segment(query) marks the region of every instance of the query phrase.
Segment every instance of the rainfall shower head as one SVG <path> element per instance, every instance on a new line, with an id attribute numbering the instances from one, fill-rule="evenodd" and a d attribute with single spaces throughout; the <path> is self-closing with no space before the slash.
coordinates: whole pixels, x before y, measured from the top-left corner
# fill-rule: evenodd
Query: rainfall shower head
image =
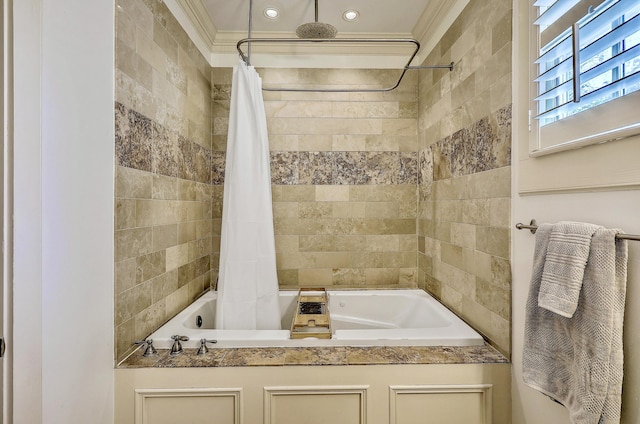
<path id="1" fill-rule="evenodd" d="M 306 23 L 301 25 L 296 29 L 296 33 L 299 38 L 319 39 L 322 38 L 335 38 L 337 34 L 337 29 L 333 26 L 329 24 L 325 23 L 318 22 L 318 0 L 315 0 L 315 22 Z"/>

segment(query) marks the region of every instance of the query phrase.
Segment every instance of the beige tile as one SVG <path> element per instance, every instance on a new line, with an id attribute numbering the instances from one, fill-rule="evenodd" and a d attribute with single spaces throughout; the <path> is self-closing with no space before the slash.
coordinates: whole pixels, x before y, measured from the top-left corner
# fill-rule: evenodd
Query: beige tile
<path id="1" fill-rule="evenodd" d="M 451 242 L 456 245 L 469 249 L 475 248 L 476 242 L 475 237 L 476 233 L 475 226 L 470 224 L 458 223 L 451 223 Z"/>
<path id="2" fill-rule="evenodd" d="M 415 251 L 413 252 L 383 252 L 383 266 L 387 268 L 414 269 L 416 268 L 417 264 L 417 255 Z"/>
<path id="3" fill-rule="evenodd" d="M 299 269 L 299 285 L 303 287 L 331 286 L 333 276 L 331 269 Z"/>
<path id="4" fill-rule="evenodd" d="M 274 217 L 279 218 L 298 218 L 298 202 L 273 202 L 273 213 Z"/>
<path id="5" fill-rule="evenodd" d="M 134 341 L 136 340 L 135 333 L 135 320 L 131 318 L 119 325 L 116 325 L 115 332 L 115 341 L 117 353 L 117 360 L 124 359 L 125 354 L 134 346 Z"/>
<path id="6" fill-rule="evenodd" d="M 491 314 L 491 327 L 493 330 L 490 339 L 500 352 L 509 357 L 511 350 L 511 322 L 495 314 Z"/>
<path id="7" fill-rule="evenodd" d="M 399 211 L 399 206 L 397 202 L 368 202 L 366 206 L 366 210 L 365 215 L 368 218 L 395 218 L 400 216 Z"/>
<path id="8" fill-rule="evenodd" d="M 397 235 L 367 235 L 366 240 L 365 251 L 375 252 L 398 251 L 400 246 L 400 237 Z"/>
<path id="9" fill-rule="evenodd" d="M 338 268 L 332 270 L 333 276 L 332 281 L 332 285 L 352 287 L 361 287 L 366 285 L 366 277 L 364 269 L 358 268 Z"/>
<path id="10" fill-rule="evenodd" d="M 153 175 L 152 190 L 152 199 L 170 200 L 174 200 L 178 198 L 178 182 L 176 178 L 159 175 Z"/>
<path id="11" fill-rule="evenodd" d="M 331 217 L 332 213 L 332 205 L 327 202 L 320 201 L 318 202 L 304 202 L 298 203 L 298 217 L 302 219 L 327 218 Z"/>
<path id="12" fill-rule="evenodd" d="M 281 186 L 280 200 L 283 201 L 297 202 L 304 201 L 316 201 L 316 187 L 312 186 Z"/>
<path id="13" fill-rule="evenodd" d="M 510 248 L 510 230 L 507 228 L 485 227 L 476 227 L 476 238 L 477 250 L 496 256 L 503 258 L 509 258 Z"/>
<path id="14" fill-rule="evenodd" d="M 174 316 L 188 305 L 188 297 L 189 291 L 188 286 L 185 285 L 172 293 L 166 297 L 165 301 L 166 307 L 166 320 Z"/>
<path id="15" fill-rule="evenodd" d="M 273 117 L 286 118 L 319 117 L 326 117 L 331 116 L 332 110 L 332 105 L 328 102 L 320 102 L 300 101 L 296 102 L 290 101 L 270 101 L 265 103 L 265 110 L 267 118 Z"/>
<path id="16" fill-rule="evenodd" d="M 170 224 L 168 225 L 160 226 L 152 228 L 153 236 L 153 250 L 156 251 L 177 245 L 177 224 Z"/>
<path id="17" fill-rule="evenodd" d="M 489 200 L 489 225 L 496 227 L 510 227 L 511 215 L 511 203 L 510 198 L 494 198 Z"/>
<path id="18" fill-rule="evenodd" d="M 186 243 L 192 241 L 196 239 L 196 226 L 195 222 L 186 222 L 178 224 L 178 243 L 181 244 Z"/>
<path id="19" fill-rule="evenodd" d="M 269 132 L 275 134 L 323 134 L 327 135 L 340 134 L 381 134 L 383 126 L 381 120 L 377 119 L 346 119 L 334 118 L 330 119 L 322 118 L 272 118 L 268 120 Z"/>
<path id="20" fill-rule="evenodd" d="M 141 28 L 137 26 L 136 31 L 136 52 L 152 66 L 155 70 L 163 70 L 165 66 L 167 56 L 165 52 L 153 41 L 152 36 Z"/>
<path id="21" fill-rule="evenodd" d="M 367 146 L 368 141 L 371 136 L 361 135 L 352 135 L 336 134 L 332 136 L 331 151 L 365 151 L 370 150 Z"/>
<path id="22" fill-rule="evenodd" d="M 399 285 L 406 287 L 417 287 L 418 272 L 416 267 L 412 267 L 408 268 L 401 268 L 399 271 Z"/>
<path id="23" fill-rule="evenodd" d="M 136 282 L 141 283 L 149 280 L 165 272 L 166 266 L 166 255 L 164 250 L 160 250 L 146 255 L 140 256 L 136 258 Z"/>
<path id="24" fill-rule="evenodd" d="M 115 194 L 117 198 L 142 199 L 151 199 L 152 195 L 153 174 L 146 172 L 120 166 L 116 167 L 116 187 Z"/>
<path id="25" fill-rule="evenodd" d="M 399 284 L 399 270 L 396 268 L 378 268 L 372 269 L 370 268 L 365 270 L 366 285 L 371 286 L 393 286 Z"/>
<path id="26" fill-rule="evenodd" d="M 116 199 L 115 204 L 116 211 L 115 212 L 115 229 L 118 230 L 132 228 L 136 226 L 136 201 L 129 199 Z"/>
<path id="27" fill-rule="evenodd" d="M 131 318 L 151 305 L 152 291 L 149 282 L 145 282 L 115 296 L 115 324 L 119 325 Z"/>
<path id="28" fill-rule="evenodd" d="M 366 215 L 367 203 L 363 202 L 345 202 L 339 201 L 341 202 L 332 202 L 332 210 L 331 217 L 336 218 L 365 218 Z"/>
<path id="29" fill-rule="evenodd" d="M 333 186 L 335 185 L 325 186 L 319 185 L 315 187 L 315 201 L 318 202 L 344 202 L 349 201 L 350 193 L 350 186 Z"/>
<path id="30" fill-rule="evenodd" d="M 277 253 L 298 252 L 299 248 L 299 242 L 300 236 L 296 235 L 275 235 L 275 244 Z"/>
<path id="31" fill-rule="evenodd" d="M 178 274 L 177 269 L 174 269 L 169 272 L 167 272 L 156 277 L 151 281 L 152 293 L 152 302 L 156 303 L 159 302 L 163 302 L 164 307 L 164 299 L 172 293 L 178 289 Z"/>
<path id="32" fill-rule="evenodd" d="M 442 261 L 459 269 L 464 269 L 463 252 L 463 247 L 457 246 L 447 243 L 441 243 L 441 259 Z"/>
<path id="33" fill-rule="evenodd" d="M 466 200 L 461 203 L 462 208 L 461 209 L 462 214 L 461 219 L 463 223 L 475 225 L 482 225 L 486 226 L 490 225 L 490 203 L 489 199 L 474 199 L 470 200 Z"/>
<path id="34" fill-rule="evenodd" d="M 165 320 L 165 303 L 162 301 L 152 305 L 134 316 L 136 340 L 142 340 L 148 337 L 152 332 L 163 324 Z"/>
<path id="35" fill-rule="evenodd" d="M 347 256 L 350 263 L 352 267 L 357 268 L 377 268 L 382 267 L 383 263 L 383 252 L 370 252 L 358 251 L 356 252 L 350 252 Z"/>
<path id="36" fill-rule="evenodd" d="M 149 226 L 166 225 L 177 222 L 179 219 L 180 210 L 177 203 L 173 201 L 157 200 L 138 200 L 136 203 L 136 226 Z"/>
<path id="37" fill-rule="evenodd" d="M 129 259 L 123 260 L 115 263 L 115 293 L 118 294 L 132 288 L 136 285 L 136 261 L 134 257 Z"/>
<path id="38" fill-rule="evenodd" d="M 149 226 L 144 228 L 137 228 L 115 231 L 115 239 L 114 254 L 116 262 L 128 258 L 132 258 L 152 252 L 152 230 Z"/>

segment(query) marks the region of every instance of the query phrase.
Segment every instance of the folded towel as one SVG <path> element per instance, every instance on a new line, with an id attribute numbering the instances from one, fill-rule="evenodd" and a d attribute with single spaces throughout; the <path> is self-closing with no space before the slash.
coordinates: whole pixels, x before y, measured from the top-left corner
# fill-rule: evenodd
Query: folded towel
<path id="1" fill-rule="evenodd" d="M 626 290 L 627 256 L 627 241 L 614 238 L 619 230 L 598 229 L 593 236 L 577 308 L 572 318 L 564 317 L 538 306 L 538 297 L 552 226 L 544 223 L 537 229 L 532 278 L 526 308 L 525 335 L 523 354 L 523 379 L 525 383 L 564 405 L 569 411 L 571 422 L 575 424 L 619 423 L 620 417 L 623 367 L 622 331 Z"/>
<path id="2" fill-rule="evenodd" d="M 561 222 L 553 225 L 549 240 L 538 298 L 538 306 L 542 307 L 565 317 L 572 317 L 576 309 L 583 280 L 585 267 L 588 259 L 592 237 L 596 230 L 601 227 L 591 224 L 575 222 Z"/>

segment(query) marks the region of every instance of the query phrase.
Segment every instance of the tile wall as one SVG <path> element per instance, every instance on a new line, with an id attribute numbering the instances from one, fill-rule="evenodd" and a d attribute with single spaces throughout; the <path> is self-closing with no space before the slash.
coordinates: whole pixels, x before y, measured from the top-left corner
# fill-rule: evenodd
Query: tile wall
<path id="1" fill-rule="evenodd" d="M 161 0 L 117 0 L 116 5 L 116 84 L 115 120 L 116 128 L 115 151 L 116 158 L 115 187 L 115 310 L 116 358 L 120 360 L 131 347 L 134 341 L 145 337 L 186 306 L 210 285 L 212 257 L 219 244 L 213 222 L 217 210 L 211 178 L 211 87 L 209 66 Z"/>
<path id="2" fill-rule="evenodd" d="M 407 74 L 399 89 L 388 93 L 310 93 L 264 92 L 267 123 L 270 138 L 272 185 L 279 283 L 283 289 L 312 286 L 373 287 L 417 286 L 417 248 L 416 225 L 417 199 L 417 74 Z M 294 69 L 259 69 L 265 86 L 307 87 L 317 85 L 336 88 L 349 86 L 372 87 L 390 86 L 397 80 L 398 70 Z M 214 95 L 214 181 L 222 183 L 228 118 L 231 69 L 215 69 L 213 73 Z"/>
<path id="3" fill-rule="evenodd" d="M 470 2 L 426 60 L 424 65 L 454 63 L 454 71 L 431 70 L 421 71 L 419 103 L 419 209 L 418 216 L 419 284 L 468 321 L 504 353 L 510 353 L 511 292 L 510 243 L 511 107 L 511 40 L 512 7 L 510 0 L 491 0 L 484 2 Z"/>
<path id="4" fill-rule="evenodd" d="M 510 242 L 511 2 L 504 0 L 470 3 L 426 60 L 424 64 L 456 63 L 453 72 L 442 70 L 408 72 L 399 88 L 389 93 L 310 93 L 264 92 L 271 149 L 272 184 L 279 282 L 282 289 L 305 286 L 346 287 L 421 287 L 428 290 L 481 331 L 507 355 L 510 348 Z M 211 69 L 160 0 L 117 0 L 116 103 L 116 177 L 115 292 L 116 354 L 120 359 L 135 340 L 144 337 L 184 307 L 215 281 L 219 256 L 219 238 L 231 77 L 231 69 Z M 393 85 L 399 73 L 393 70 L 294 69 L 259 69 L 265 85 L 380 87 Z"/>

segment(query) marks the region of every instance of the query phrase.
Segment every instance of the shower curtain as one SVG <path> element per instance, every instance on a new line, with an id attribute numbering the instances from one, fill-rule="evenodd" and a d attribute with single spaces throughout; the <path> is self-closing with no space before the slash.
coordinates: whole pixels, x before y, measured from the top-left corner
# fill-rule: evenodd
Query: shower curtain
<path id="1" fill-rule="evenodd" d="M 216 328 L 227 329 L 281 329 L 280 319 L 271 190 L 269 147 L 261 80 L 255 69 L 240 60 L 233 73 L 226 160 L 217 304 L 216 309 Z"/>

